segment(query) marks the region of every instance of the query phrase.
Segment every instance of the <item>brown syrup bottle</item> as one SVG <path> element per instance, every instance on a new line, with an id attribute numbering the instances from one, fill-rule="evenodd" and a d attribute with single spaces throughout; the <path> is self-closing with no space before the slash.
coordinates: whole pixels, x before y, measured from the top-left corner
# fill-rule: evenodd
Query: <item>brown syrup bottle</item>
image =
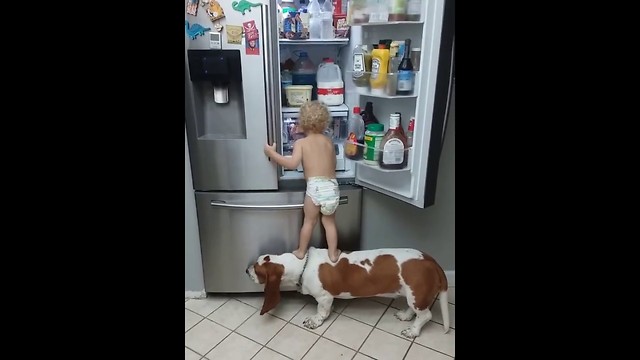
<path id="1" fill-rule="evenodd" d="M 389 129 L 383 138 L 380 145 L 382 152 L 378 159 L 380 167 L 384 169 L 402 169 L 406 167 L 408 162 L 407 139 L 400 125 L 400 113 L 395 113 L 390 115 L 390 122 Z"/>

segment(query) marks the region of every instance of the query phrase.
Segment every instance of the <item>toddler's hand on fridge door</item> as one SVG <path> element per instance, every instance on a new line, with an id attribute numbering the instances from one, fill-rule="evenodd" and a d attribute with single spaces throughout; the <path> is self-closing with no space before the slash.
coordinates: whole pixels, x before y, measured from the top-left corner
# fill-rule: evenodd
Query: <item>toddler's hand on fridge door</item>
<path id="1" fill-rule="evenodd" d="M 267 143 L 264 147 L 264 152 L 267 157 L 272 157 L 272 153 L 276 153 L 276 145 L 274 142 L 271 146 Z"/>

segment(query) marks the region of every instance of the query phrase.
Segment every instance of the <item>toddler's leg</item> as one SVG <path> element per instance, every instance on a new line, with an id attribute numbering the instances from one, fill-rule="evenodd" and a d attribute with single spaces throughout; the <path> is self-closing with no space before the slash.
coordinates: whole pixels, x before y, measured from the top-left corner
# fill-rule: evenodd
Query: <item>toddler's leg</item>
<path id="1" fill-rule="evenodd" d="M 320 210 L 319 206 L 316 206 L 308 195 L 305 195 L 304 206 L 304 221 L 300 233 L 299 246 L 297 250 L 293 251 L 293 253 L 298 259 L 303 259 L 307 251 L 308 247 L 312 234 L 313 229 L 317 222 Z"/>
<path id="2" fill-rule="evenodd" d="M 329 215 L 323 215 L 321 220 L 325 230 L 330 260 L 335 263 L 338 259 L 341 252 L 337 248 L 338 239 L 337 234 L 337 230 L 335 222 L 335 213 Z"/>

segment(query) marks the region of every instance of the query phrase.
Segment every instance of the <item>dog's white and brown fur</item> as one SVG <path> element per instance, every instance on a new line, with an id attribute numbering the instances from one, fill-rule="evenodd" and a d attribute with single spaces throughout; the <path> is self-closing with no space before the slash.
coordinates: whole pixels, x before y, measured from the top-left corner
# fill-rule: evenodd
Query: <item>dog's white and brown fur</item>
<path id="1" fill-rule="evenodd" d="M 313 296 L 318 303 L 317 314 L 304 319 L 304 326 L 311 329 L 319 327 L 329 315 L 334 298 L 347 299 L 376 296 L 393 298 L 403 296 L 407 298 L 408 308 L 397 312 L 395 316 L 400 320 L 407 321 L 411 320 L 415 314 L 416 318 L 411 326 L 400 333 L 407 338 L 413 338 L 419 335 L 422 328 L 432 317 L 430 309 L 439 294 L 445 333 L 449 331 L 449 318 L 447 300 L 448 283 L 444 271 L 433 258 L 417 250 L 396 248 L 359 251 L 341 254 L 337 263 L 332 263 L 329 259 L 327 250 L 311 247 L 308 251 L 306 258 L 301 260 L 291 253 L 276 255 L 261 255 L 255 264 L 248 267 L 246 271 L 253 281 L 264 286 L 265 295 L 261 315 L 276 307 L 280 300 L 280 286 L 295 287 L 299 280 L 301 284 L 299 292 Z"/>

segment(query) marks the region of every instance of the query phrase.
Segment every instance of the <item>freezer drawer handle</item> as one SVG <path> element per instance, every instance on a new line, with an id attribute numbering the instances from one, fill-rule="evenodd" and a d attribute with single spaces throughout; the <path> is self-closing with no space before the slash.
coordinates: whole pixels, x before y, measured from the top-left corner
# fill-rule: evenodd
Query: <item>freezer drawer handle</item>
<path id="1" fill-rule="evenodd" d="M 212 200 L 210 206 L 227 208 L 244 209 L 269 210 L 280 210 L 299 209 L 303 208 L 304 204 L 294 204 L 272 205 L 253 205 L 233 204 L 229 204 L 222 200 Z M 339 200 L 339 205 L 348 204 L 348 196 L 341 196 Z"/>

